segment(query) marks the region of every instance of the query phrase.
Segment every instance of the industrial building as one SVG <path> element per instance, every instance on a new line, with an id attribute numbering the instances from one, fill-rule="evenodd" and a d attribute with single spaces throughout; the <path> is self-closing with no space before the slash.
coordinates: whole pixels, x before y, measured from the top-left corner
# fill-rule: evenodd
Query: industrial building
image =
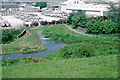
<path id="1" fill-rule="evenodd" d="M 18 5 L 14 3 L 0 3 L 0 8 L 18 8 Z"/>
<path id="2" fill-rule="evenodd" d="M 67 1 L 63 3 L 62 3 L 61 7 L 61 11 L 69 13 L 78 11 L 79 10 L 83 11 L 87 16 L 106 16 L 108 11 L 110 10 L 107 8 L 111 7 L 107 4 L 86 4 L 84 0 L 69 0 Z"/>
<path id="3" fill-rule="evenodd" d="M 0 19 L 0 27 L 4 27 L 3 26 L 7 27 L 16 28 L 20 28 L 24 27 L 25 24 L 23 20 L 15 18 L 16 17 L 10 16 L 1 16 Z"/>

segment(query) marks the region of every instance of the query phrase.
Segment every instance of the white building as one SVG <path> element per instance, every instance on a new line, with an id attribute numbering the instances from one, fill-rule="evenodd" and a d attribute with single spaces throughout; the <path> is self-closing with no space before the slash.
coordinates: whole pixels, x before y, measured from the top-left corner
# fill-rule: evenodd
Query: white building
<path id="1" fill-rule="evenodd" d="M 116 3 L 120 1 L 120 0 L 85 0 L 83 1 L 90 2 L 111 2 Z"/>
<path id="2" fill-rule="evenodd" d="M 61 11 L 69 13 L 74 12 L 80 10 L 82 10 L 86 15 L 91 16 L 106 16 L 107 12 L 108 12 L 108 8 L 111 7 L 107 4 L 86 4 L 85 5 L 84 0 L 69 0 L 65 2 L 61 5 Z"/>
<path id="3" fill-rule="evenodd" d="M 5 23 L 3 22 L 8 22 L 11 26 L 13 28 L 19 28 L 24 27 L 24 23 L 25 24 L 23 20 L 15 18 L 16 17 L 10 16 L 2 16 L 2 20 L 3 18 L 2 22 Z"/>

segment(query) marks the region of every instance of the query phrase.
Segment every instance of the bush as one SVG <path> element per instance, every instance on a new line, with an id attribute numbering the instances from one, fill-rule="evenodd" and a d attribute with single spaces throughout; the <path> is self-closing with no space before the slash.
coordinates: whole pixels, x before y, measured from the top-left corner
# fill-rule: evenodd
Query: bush
<path id="1" fill-rule="evenodd" d="M 9 58 L 8 59 L 4 59 L 2 62 L 2 66 L 10 66 L 18 62 L 19 61 L 21 60 L 19 59 L 15 59 L 13 60 Z"/>
<path id="2" fill-rule="evenodd" d="M 32 61 L 36 63 L 37 61 L 38 63 L 38 59 L 34 58 L 32 58 Z"/>
<path id="3" fill-rule="evenodd" d="M 58 20 L 58 23 L 61 24 L 62 24 L 62 19 Z"/>
<path id="4" fill-rule="evenodd" d="M 43 25 L 47 25 L 49 23 L 46 21 L 41 21 L 40 24 Z"/>
<path id="5" fill-rule="evenodd" d="M 18 36 L 22 31 L 22 29 L 3 29 L 2 32 L 2 42 L 3 44 L 12 42 L 13 41 L 17 38 L 17 34 Z"/>
<path id="6" fill-rule="evenodd" d="M 40 9 L 44 8 L 48 5 L 47 4 L 46 2 L 37 2 L 35 6 L 36 7 L 40 7 Z"/>
<path id="7" fill-rule="evenodd" d="M 56 24 L 56 22 L 57 21 L 53 20 L 52 19 L 51 24 Z"/>
<path id="8" fill-rule="evenodd" d="M 91 45 L 89 45 L 86 43 L 80 43 L 82 44 L 77 43 L 79 44 L 74 44 L 67 46 L 66 46 L 59 51 L 62 52 L 61 55 L 63 58 L 68 58 L 77 57 L 81 57 L 79 58 L 84 57 L 90 57 L 94 55 L 94 50 Z"/>
<path id="9" fill-rule="evenodd" d="M 64 47 L 59 50 L 58 53 L 53 54 L 46 56 L 47 59 L 60 58 L 58 57 L 66 59 L 67 57 L 67 59 L 72 58 L 79 58 L 86 57 L 90 57 L 95 55 L 94 52 L 94 48 L 92 47 L 93 46 L 87 43 L 77 43 L 75 44 L 71 44 Z"/>
<path id="10" fill-rule="evenodd" d="M 38 26 L 40 24 L 38 22 L 34 22 L 29 25 L 33 26 Z"/>
<path id="11" fill-rule="evenodd" d="M 118 24 L 119 23 L 108 21 L 103 21 L 97 20 L 97 22 L 94 18 L 91 22 L 90 20 L 86 25 L 86 29 L 88 33 L 99 34 L 108 34 L 119 33 L 119 30 L 118 29 L 120 28 Z"/>
<path id="12" fill-rule="evenodd" d="M 85 14 L 81 11 L 76 12 L 78 13 L 71 13 L 70 15 L 66 21 L 68 24 L 71 24 L 75 26 L 75 27 L 79 27 L 77 26 L 84 28 L 86 23 L 87 23 L 88 19 Z"/>

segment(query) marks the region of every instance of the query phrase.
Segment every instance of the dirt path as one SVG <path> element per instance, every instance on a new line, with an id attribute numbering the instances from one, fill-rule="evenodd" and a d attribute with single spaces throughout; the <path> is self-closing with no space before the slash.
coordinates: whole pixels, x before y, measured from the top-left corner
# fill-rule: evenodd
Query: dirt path
<path id="1" fill-rule="evenodd" d="M 65 26 L 70 30 L 79 34 L 81 34 L 87 36 L 94 36 L 97 37 L 95 36 L 97 35 L 91 35 L 83 33 L 73 29 L 67 25 Z M 101 36 L 97 36 L 98 37 L 99 37 Z"/>

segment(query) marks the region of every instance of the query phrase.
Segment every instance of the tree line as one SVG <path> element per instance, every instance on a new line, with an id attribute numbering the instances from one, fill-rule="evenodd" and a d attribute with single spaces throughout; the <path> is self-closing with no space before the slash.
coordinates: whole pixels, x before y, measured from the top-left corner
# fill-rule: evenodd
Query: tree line
<path id="1" fill-rule="evenodd" d="M 66 22 L 67 22 L 67 24 L 73 25 L 73 28 L 79 28 L 77 27 L 85 28 L 87 31 L 87 33 L 98 34 L 109 34 L 118 33 L 120 32 L 119 30 L 120 26 L 119 25 L 120 19 L 119 15 L 120 17 L 120 8 L 113 5 L 109 5 L 111 6 L 109 9 L 109 10 L 106 20 L 105 17 L 101 17 L 99 16 L 95 18 L 89 18 L 81 11 L 76 12 L 78 13 L 71 13 Z"/>

